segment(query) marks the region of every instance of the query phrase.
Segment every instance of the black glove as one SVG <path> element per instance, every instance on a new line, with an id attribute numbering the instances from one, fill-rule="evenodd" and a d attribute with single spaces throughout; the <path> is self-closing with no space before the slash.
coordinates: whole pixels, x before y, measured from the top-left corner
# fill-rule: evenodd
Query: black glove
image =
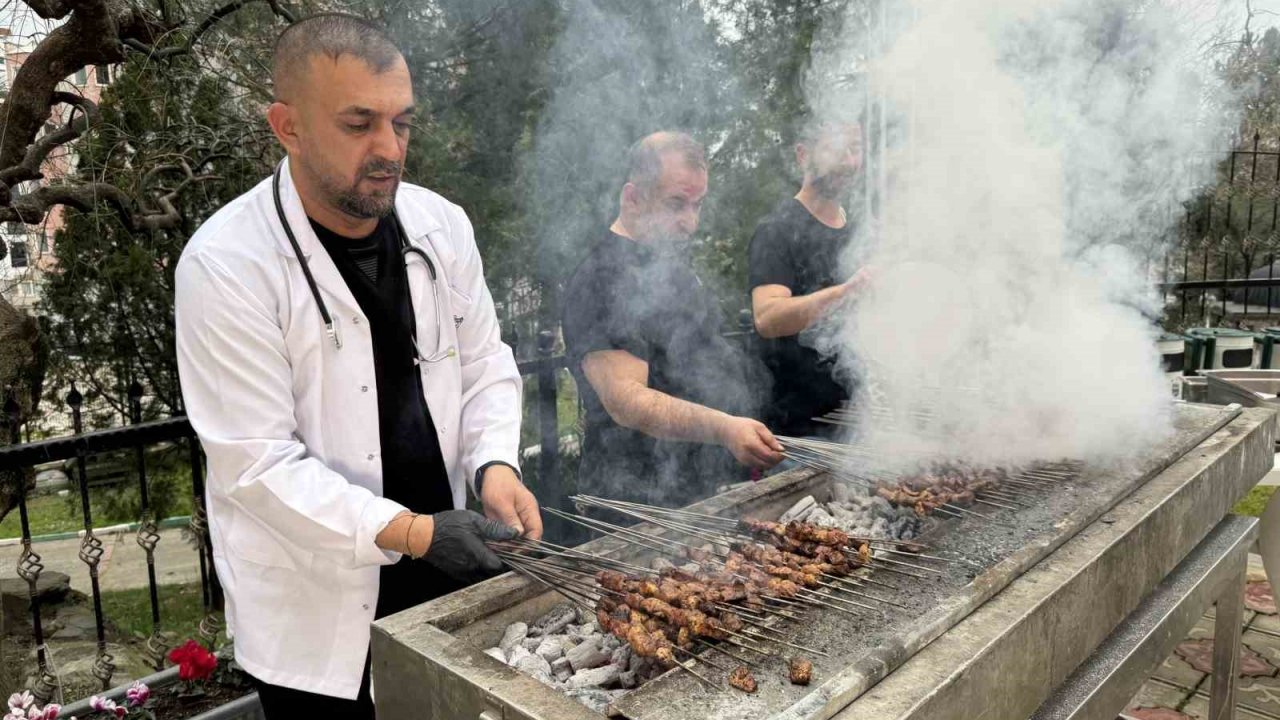
<path id="1" fill-rule="evenodd" d="M 519 535 L 516 530 L 498 521 L 487 518 L 473 511 L 464 509 L 440 512 L 433 515 L 434 527 L 432 540 L 427 552 L 422 559 L 450 577 L 465 581 L 473 581 L 495 574 L 503 569 L 503 562 L 485 545 L 485 541 L 511 540 Z"/>

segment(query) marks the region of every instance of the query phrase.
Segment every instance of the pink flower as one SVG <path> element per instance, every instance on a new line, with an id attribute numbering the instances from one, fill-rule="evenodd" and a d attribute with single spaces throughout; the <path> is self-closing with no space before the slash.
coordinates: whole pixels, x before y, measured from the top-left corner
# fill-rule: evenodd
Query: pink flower
<path id="1" fill-rule="evenodd" d="M 150 695 L 149 687 L 140 681 L 136 681 L 126 690 L 126 697 L 129 706 L 134 707 L 140 706 L 146 703 Z"/>
<path id="2" fill-rule="evenodd" d="M 61 706 L 54 703 L 50 703 L 43 708 L 42 712 L 37 715 L 33 720 L 55 720 L 61 711 Z"/>
<path id="3" fill-rule="evenodd" d="M 21 708 L 15 708 L 11 707 L 6 715 L 3 716 L 3 720 L 26 720 L 26 716 Z"/>
<path id="4" fill-rule="evenodd" d="M 8 706 L 10 710 L 26 710 L 34 704 L 34 697 L 28 690 L 21 693 L 15 693 L 10 696 L 8 700 Z"/>
<path id="5" fill-rule="evenodd" d="M 117 714 L 117 717 L 123 717 L 123 708 L 119 708 L 113 700 L 95 695 L 90 698 L 90 705 L 93 710 L 99 712 L 111 712 Z"/>

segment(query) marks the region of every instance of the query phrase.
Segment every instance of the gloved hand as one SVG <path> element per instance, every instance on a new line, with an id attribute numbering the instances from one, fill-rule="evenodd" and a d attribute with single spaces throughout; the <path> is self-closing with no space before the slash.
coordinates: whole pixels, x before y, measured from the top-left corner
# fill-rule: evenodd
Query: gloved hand
<path id="1" fill-rule="evenodd" d="M 430 545 L 422 559 L 449 576 L 463 581 L 473 581 L 495 574 L 503 569 L 503 562 L 485 545 L 485 541 L 511 540 L 518 536 L 518 532 L 513 528 L 469 510 L 448 510 L 433 514 L 434 529 Z"/>

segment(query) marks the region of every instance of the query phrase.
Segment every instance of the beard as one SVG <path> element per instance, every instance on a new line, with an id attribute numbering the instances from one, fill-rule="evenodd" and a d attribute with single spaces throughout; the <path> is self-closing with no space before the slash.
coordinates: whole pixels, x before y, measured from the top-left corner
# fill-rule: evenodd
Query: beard
<path id="1" fill-rule="evenodd" d="M 398 162 L 380 159 L 374 159 L 367 162 L 361 169 L 355 182 L 349 185 L 335 176 L 326 172 L 318 172 L 313 169 L 312 174 L 326 199 L 332 206 L 353 217 L 364 219 L 383 218 L 393 211 L 402 165 Z M 389 189 L 364 192 L 360 191 L 360 183 L 373 173 L 387 174 L 396 177 Z"/>
<path id="2" fill-rule="evenodd" d="M 834 171 L 823 175 L 815 177 L 812 182 L 813 189 L 822 198 L 832 201 L 839 201 L 846 195 L 852 185 L 853 173 L 846 171 Z"/>

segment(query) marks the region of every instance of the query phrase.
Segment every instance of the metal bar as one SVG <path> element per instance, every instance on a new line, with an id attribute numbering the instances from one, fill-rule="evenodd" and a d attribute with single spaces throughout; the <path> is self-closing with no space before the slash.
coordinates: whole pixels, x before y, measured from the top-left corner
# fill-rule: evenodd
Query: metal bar
<path id="1" fill-rule="evenodd" d="M 73 459 L 77 457 L 128 449 L 138 444 L 150 445 L 179 440 L 195 435 L 186 417 L 141 423 L 127 427 L 102 430 L 22 444 L 0 447 L 0 471 L 19 469 L 51 462 Z"/>
<path id="2" fill-rule="evenodd" d="M 84 452 L 76 454 L 76 464 L 85 534 L 80 547 L 79 558 L 87 565 L 89 570 L 97 639 L 97 656 L 91 673 L 100 680 L 103 690 L 109 689 L 114 669 L 114 658 L 107 651 L 105 635 L 105 625 L 98 571 L 98 567 L 103 553 L 102 542 L 96 536 L 93 529 L 87 477 L 87 462 Z M 83 432 L 82 407 L 83 397 L 73 385 L 66 402 L 72 407 L 73 428 L 77 436 Z"/>
<path id="3" fill-rule="evenodd" d="M 1274 272 L 1275 256 L 1274 252 L 1269 254 L 1268 265 L 1268 282 L 1274 280 L 1273 274 Z M 1273 286 L 1268 283 L 1267 290 L 1267 315 L 1270 316 L 1272 312 L 1272 300 Z M 1278 208 L 1280 208 L 1280 201 L 1278 201 Z"/>
<path id="4" fill-rule="evenodd" d="M 140 517 L 136 540 L 137 544 L 144 550 L 147 560 L 148 585 L 151 608 L 152 632 L 146 643 L 147 653 L 157 671 L 163 669 L 167 652 L 167 645 L 160 633 L 161 621 L 154 552 L 160 538 L 155 520 L 150 508 L 145 452 L 144 446 L 140 443 L 134 447 L 134 459 L 138 475 L 140 494 Z M 136 382 L 131 383 L 127 393 L 132 425 L 142 423 L 141 397 L 143 393 L 142 387 Z"/>
<path id="5" fill-rule="evenodd" d="M 1245 573 L 1243 567 L 1216 603 L 1210 699 L 1209 720 L 1233 720 L 1236 716 L 1236 681 L 1239 665 L 1245 582 Z"/>
<path id="6" fill-rule="evenodd" d="M 1224 264 L 1223 279 L 1224 282 L 1230 277 L 1231 257 L 1229 251 L 1223 250 L 1223 257 Z M 1225 317 L 1227 313 L 1226 309 L 1227 305 L 1228 294 L 1227 289 L 1224 284 L 1222 295 L 1222 316 Z M 1230 223 L 1228 215 L 1228 228 Z"/>
<path id="7" fill-rule="evenodd" d="M 39 576 L 44 568 L 40 555 L 33 550 L 29 513 L 26 501 L 26 482 L 20 470 L 12 471 L 17 486 L 20 527 L 23 549 L 17 562 L 17 575 L 28 582 L 28 597 L 39 672 L 39 678 L 33 692 L 43 705 L 53 699 L 61 692 L 59 679 L 52 673 L 44 638 L 37 584 Z M 12 391 L 7 394 L 4 410 L 9 429 L 9 442 L 16 444 L 21 441 L 21 409 Z"/>
<path id="8" fill-rule="evenodd" d="M 537 352 L 540 359 L 544 361 L 537 374 L 538 386 L 538 406 L 541 449 L 539 460 L 539 482 L 548 497 L 558 499 L 563 497 L 559 467 L 559 440 L 557 407 L 558 379 L 557 375 L 559 370 L 550 361 L 554 349 L 555 335 L 546 329 L 537 334 Z"/>

